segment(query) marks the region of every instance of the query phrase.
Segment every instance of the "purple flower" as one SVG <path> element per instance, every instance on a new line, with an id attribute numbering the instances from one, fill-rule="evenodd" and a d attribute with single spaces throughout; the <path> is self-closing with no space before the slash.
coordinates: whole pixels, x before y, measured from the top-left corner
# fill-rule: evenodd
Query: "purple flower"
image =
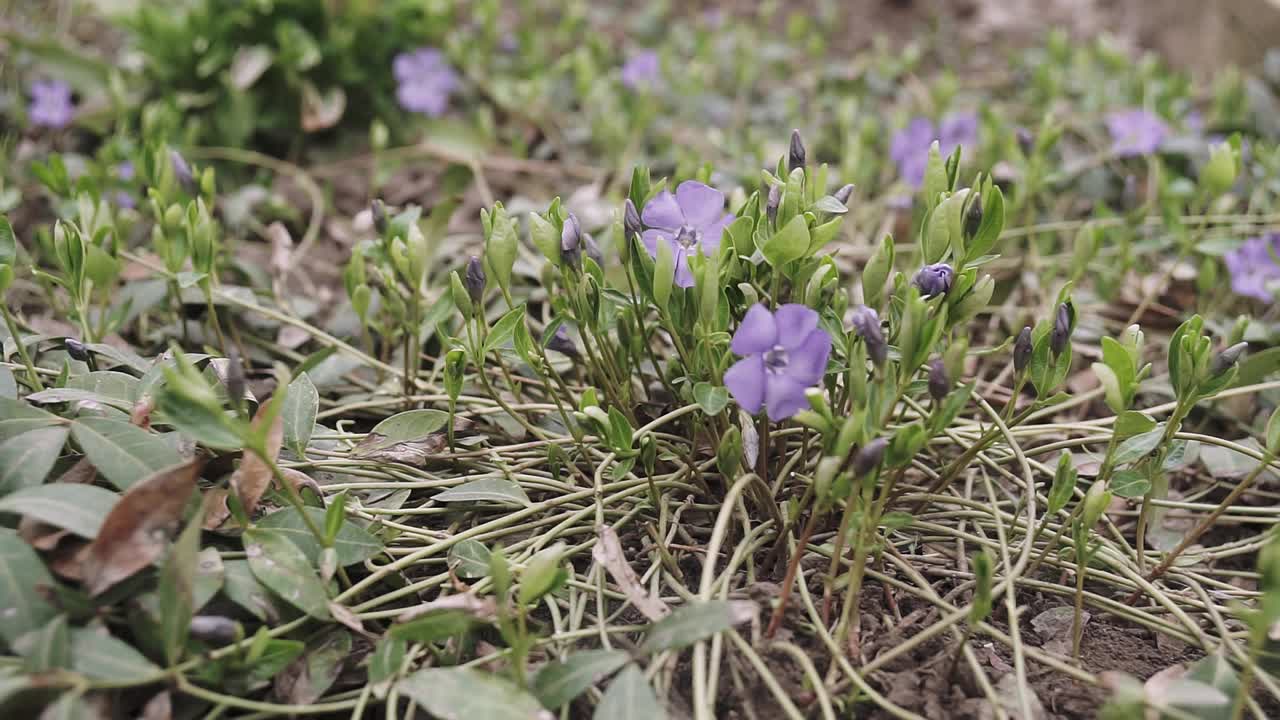
<path id="1" fill-rule="evenodd" d="M 1277 293 L 1269 287 L 1280 280 L 1280 265 L 1276 262 L 1280 254 L 1280 234 L 1271 233 L 1265 236 L 1248 239 L 1240 247 L 1225 254 L 1224 260 L 1230 275 L 1232 291 L 1237 294 L 1269 302 L 1275 299 Z"/>
<path id="2" fill-rule="evenodd" d="M 877 367 L 882 366 L 887 359 L 888 348 L 878 314 L 875 309 L 862 305 L 858 305 L 850 313 L 852 326 L 856 334 L 864 340 L 869 357 Z"/>
<path id="3" fill-rule="evenodd" d="M 425 47 L 411 52 L 398 54 L 393 61 L 393 72 L 398 83 L 397 98 L 403 108 L 409 111 L 421 113 L 434 117 L 441 115 L 446 111 L 450 94 L 459 87 L 459 80 L 455 71 L 448 63 L 440 49 Z"/>
<path id="4" fill-rule="evenodd" d="M 1167 125 L 1156 115 L 1141 109 L 1129 109 L 1109 114 L 1106 119 L 1106 125 L 1112 140 L 1112 152 L 1119 157 L 1140 156 L 1156 152 L 1164 141 L 1168 133 Z"/>
<path id="5" fill-rule="evenodd" d="M 621 69 L 621 80 L 624 86 L 635 91 L 652 88 L 658 84 L 661 78 L 660 60 L 657 52 L 653 50 L 643 50 L 629 57 Z"/>
<path id="6" fill-rule="evenodd" d="M 806 389 L 820 383 L 825 372 L 832 344 L 831 336 L 818 326 L 819 313 L 801 304 L 785 304 L 772 313 L 761 304 L 755 304 L 748 310 L 731 342 L 732 352 L 745 357 L 733 365 L 724 375 L 725 384 L 742 409 L 755 415 L 764 406 L 771 421 L 777 422 L 793 416 L 807 405 Z"/>
<path id="7" fill-rule="evenodd" d="M 114 202 L 120 209 L 134 209 L 136 206 L 136 200 L 126 191 L 122 190 L 118 190 L 113 194 Z"/>
<path id="8" fill-rule="evenodd" d="M 131 161 L 124 161 L 116 165 L 115 169 L 116 175 L 119 179 L 126 182 L 131 181 L 135 178 L 135 167 Z"/>
<path id="9" fill-rule="evenodd" d="M 954 270 L 948 265 L 944 263 L 937 263 L 925 266 L 919 270 L 913 278 L 912 282 L 921 292 L 924 297 L 930 297 L 948 292 L 951 288 L 954 277 Z"/>
<path id="10" fill-rule="evenodd" d="M 718 251 L 723 231 L 736 217 L 724 211 L 725 196 L 718 190 L 696 181 L 685 181 L 678 186 L 674 194 L 664 190 L 646 203 L 641 216 L 642 221 L 649 229 L 643 232 L 641 238 L 650 255 L 656 258 L 660 239 L 670 245 L 675 262 L 675 285 L 685 288 L 694 286 L 694 278 L 688 263 L 688 254 L 700 248 L 706 256 Z"/>
<path id="11" fill-rule="evenodd" d="M 922 117 L 913 118 L 904 128 L 896 133 L 891 140 L 890 157 L 898 167 L 900 177 L 913 188 L 922 185 L 928 162 L 928 150 L 934 140 L 939 142 L 941 156 L 947 157 L 959 146 L 970 146 L 977 143 L 979 117 L 973 112 L 955 112 L 944 117 L 937 129 L 929 119 Z"/>
<path id="12" fill-rule="evenodd" d="M 75 110 L 72 100 L 72 91 L 68 84 L 59 80 L 36 80 L 30 86 L 31 102 L 27 111 L 32 125 L 60 129 L 70 124 Z"/>

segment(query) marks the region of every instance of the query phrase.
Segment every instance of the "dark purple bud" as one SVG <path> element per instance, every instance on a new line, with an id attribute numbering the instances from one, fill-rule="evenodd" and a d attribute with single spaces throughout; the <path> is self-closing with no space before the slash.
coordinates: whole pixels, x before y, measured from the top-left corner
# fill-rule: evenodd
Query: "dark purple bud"
<path id="1" fill-rule="evenodd" d="M 1019 127 L 1016 131 L 1016 139 L 1019 147 L 1024 155 L 1029 156 L 1034 148 L 1035 139 L 1033 133 L 1028 129 L 1024 127 Z"/>
<path id="2" fill-rule="evenodd" d="M 950 290 L 954 277 L 954 270 L 948 265 L 943 262 L 925 266 L 918 271 L 913 279 L 913 283 L 921 292 L 924 297 L 930 297 L 945 294 Z"/>
<path id="3" fill-rule="evenodd" d="M 82 362 L 88 362 L 92 359 L 88 348 L 81 342 L 72 338 L 67 338 L 64 342 L 64 346 L 69 356 L 73 359 Z"/>
<path id="4" fill-rule="evenodd" d="M 881 463 L 889 442 L 883 438 L 876 438 L 859 450 L 854 458 L 852 468 L 855 477 L 862 478 L 873 472 Z"/>
<path id="5" fill-rule="evenodd" d="M 1234 367 L 1244 353 L 1248 348 L 1248 342 L 1240 342 L 1225 349 L 1218 354 L 1214 359 L 1211 366 L 1211 376 L 1218 376 Z"/>
<path id="6" fill-rule="evenodd" d="M 189 194 L 194 194 L 196 188 L 193 173 L 188 163 L 178 151 L 170 149 L 169 154 L 170 160 L 174 173 L 176 179 L 183 189 Z"/>
<path id="7" fill-rule="evenodd" d="M 624 204 L 624 230 L 628 238 L 641 234 L 643 230 L 643 226 L 640 215 L 635 205 L 629 197 Z"/>
<path id="8" fill-rule="evenodd" d="M 487 277 L 481 260 L 477 256 L 472 256 L 467 263 L 464 280 L 464 285 L 471 300 L 476 305 L 481 305 L 487 284 Z"/>
<path id="9" fill-rule="evenodd" d="M 980 195 L 973 193 L 966 211 L 963 231 L 966 238 L 973 238 L 977 233 L 981 225 L 983 218 L 983 214 L 982 199 Z"/>
<path id="10" fill-rule="evenodd" d="M 944 362 L 942 358 L 936 358 L 929 362 L 928 387 L 931 397 L 936 401 L 941 401 L 951 392 L 952 384 Z"/>
<path id="11" fill-rule="evenodd" d="M 597 266 L 603 268 L 604 264 L 602 252 L 590 233 L 583 233 L 583 245 L 587 256 L 595 262 Z"/>
<path id="12" fill-rule="evenodd" d="M 789 169 L 793 170 L 805 167 L 806 163 L 806 150 L 802 139 L 798 129 L 794 129 L 791 135 L 789 153 Z"/>
<path id="13" fill-rule="evenodd" d="M 868 356 L 877 367 L 882 367 L 887 358 L 887 345 L 878 313 L 870 307 L 859 305 L 852 310 L 851 321 L 856 334 L 864 340 L 867 348 Z"/>
<path id="14" fill-rule="evenodd" d="M 1072 330 L 1071 309 L 1067 303 L 1063 303 L 1058 306 L 1053 327 L 1050 336 L 1050 349 L 1054 356 L 1060 355 L 1068 346 Z"/>
<path id="15" fill-rule="evenodd" d="M 576 267 L 580 265 L 581 251 L 581 229 L 579 221 L 574 214 L 568 213 L 563 225 L 561 243 L 562 258 L 571 266 Z"/>
<path id="16" fill-rule="evenodd" d="M 849 201 L 855 188 L 854 184 L 846 184 L 837 190 L 834 194 L 835 199 L 847 207 Z"/>
<path id="17" fill-rule="evenodd" d="M 223 646 L 236 641 L 241 634 L 238 622 L 227 617 L 211 615 L 196 615 L 189 621 L 189 632 L 191 636 L 208 644 L 216 646 Z"/>
<path id="18" fill-rule="evenodd" d="M 565 325 L 560 325 L 548 341 L 546 345 L 547 348 L 571 357 L 576 357 L 579 353 L 578 348 L 571 338 Z"/>
<path id="19" fill-rule="evenodd" d="M 388 222 L 387 212 L 385 204 L 381 199 L 374 199 L 371 204 L 370 210 L 375 230 L 381 235 L 386 233 Z"/>
<path id="20" fill-rule="evenodd" d="M 772 185 L 769 190 L 766 203 L 766 214 L 768 219 L 771 224 L 776 222 L 776 218 L 781 199 L 782 186 L 776 185 Z"/>
<path id="21" fill-rule="evenodd" d="M 1020 332 L 1016 340 L 1013 351 L 1013 359 L 1015 371 L 1020 373 L 1026 370 L 1029 365 L 1033 353 L 1032 330 L 1031 326 L 1025 326 Z"/>

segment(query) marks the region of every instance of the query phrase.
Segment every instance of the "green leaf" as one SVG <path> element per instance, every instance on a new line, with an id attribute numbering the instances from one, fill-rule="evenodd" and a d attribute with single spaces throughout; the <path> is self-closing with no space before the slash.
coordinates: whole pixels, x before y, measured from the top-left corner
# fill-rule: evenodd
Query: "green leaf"
<path id="1" fill-rule="evenodd" d="M 11 438 L 0 444 L 0 495 L 23 488 L 37 485 L 41 483 L 57 461 L 68 434 L 68 428 L 59 426 L 36 429 Z"/>
<path id="2" fill-rule="evenodd" d="M 0 513 L 15 513 L 69 531 L 81 537 L 89 539 L 96 537 L 107 514 L 119 499 L 118 494 L 97 486 L 68 483 L 53 483 L 27 487 L 0 498 Z"/>
<path id="3" fill-rule="evenodd" d="M 521 575 L 518 591 L 518 601 L 524 605 L 531 604 L 554 590 L 568 578 L 563 566 L 564 544 L 558 543 L 536 553 L 526 562 L 524 570 Z"/>
<path id="4" fill-rule="evenodd" d="M 66 614 L 57 616 L 46 625 L 25 635 L 15 643 L 15 649 L 24 659 L 24 667 L 27 672 L 40 673 L 58 669 L 65 669 L 69 667 L 70 659 L 70 639 Z"/>
<path id="5" fill-rule="evenodd" d="M 531 503 L 525 491 L 518 484 L 503 478 L 485 478 L 466 483 L 457 487 L 448 489 L 434 495 L 432 499 L 438 502 L 489 502 L 528 507 Z"/>
<path id="6" fill-rule="evenodd" d="M 694 387 L 693 393 L 696 401 L 705 413 L 712 416 L 718 415 L 729 404 L 729 394 L 726 388 L 722 386 L 714 386 L 705 382 L 699 382 Z"/>
<path id="7" fill-rule="evenodd" d="M 787 224 L 764 242 L 761 252 L 772 267 L 779 268 L 788 263 L 805 256 L 811 244 L 810 232 L 804 215 L 796 215 Z"/>
<path id="8" fill-rule="evenodd" d="M 58 610 L 46 600 L 39 588 L 55 586 L 54 580 L 35 551 L 12 530 L 0 529 L 0 607 L 5 609 L 0 615 L 0 636 L 9 646 L 19 637 L 35 628 L 42 627 L 58 614 Z"/>
<path id="9" fill-rule="evenodd" d="M 1112 459 L 1114 465 L 1121 465 L 1137 461 L 1158 447 L 1163 437 L 1164 431 L 1163 426 L 1158 428 L 1130 438 L 1121 443 L 1117 448 Z"/>
<path id="10" fill-rule="evenodd" d="M 193 587 L 193 610 L 198 611 L 212 599 L 224 586 L 225 574 L 225 568 L 220 554 L 216 547 L 208 547 L 197 553 L 196 566 Z"/>
<path id="11" fill-rule="evenodd" d="M 626 667 L 614 678 L 601 701 L 594 711 L 593 720 L 666 720 L 666 712 L 651 688 L 643 672 L 634 664 Z"/>
<path id="12" fill-rule="evenodd" d="M 0 399 L 13 399 L 17 398 L 17 386 L 16 379 L 12 371 L 7 367 L 0 367 Z"/>
<path id="13" fill-rule="evenodd" d="M 512 340 L 517 324 L 524 322 L 526 313 L 525 306 L 522 304 L 509 311 L 495 323 L 485 340 L 483 352 L 487 353 L 503 346 Z"/>
<path id="14" fill-rule="evenodd" d="M 381 436 L 375 442 L 361 443 L 360 450 L 366 452 L 382 449 L 398 443 L 419 440 L 446 427 L 449 420 L 449 413 L 432 409 L 420 409 L 403 412 L 386 419 L 376 425 L 368 434 Z"/>
<path id="15" fill-rule="evenodd" d="M 465 539 L 454 545 L 450 550 L 448 557 L 448 563 L 459 577 L 466 579 L 475 579 L 484 577 L 488 575 L 490 551 L 483 543 L 473 539 Z"/>
<path id="16" fill-rule="evenodd" d="M 15 234 L 7 217 L 0 214 L 0 265 L 7 265 L 12 266 L 15 264 L 17 247 Z"/>
<path id="17" fill-rule="evenodd" d="M 629 653 L 619 650 L 591 650 L 575 653 L 562 661 L 554 661 L 542 667 L 533 680 L 531 690 L 545 708 L 557 709 L 565 705 L 630 661 Z"/>
<path id="18" fill-rule="evenodd" d="M 454 667 L 450 668 L 435 668 L 420 670 L 400 680 L 396 686 L 398 691 L 414 701 L 432 715 L 447 720 L 467 719 L 472 720 L 543 720 L 546 712 L 533 696 L 498 675 L 471 668 Z"/>
<path id="19" fill-rule="evenodd" d="M 417 644 L 428 644 L 438 642 L 467 633 L 479 623 L 477 616 L 471 611 L 455 608 L 439 608 L 428 611 L 409 621 L 392 625 L 388 632 L 388 636 Z"/>
<path id="20" fill-rule="evenodd" d="M 738 601 L 713 600 L 684 606 L 674 611 L 671 615 L 652 625 L 640 651 L 645 653 L 684 648 L 748 620 L 755 616 L 757 609 L 754 603 Z"/>
<path id="21" fill-rule="evenodd" d="M 180 464 L 182 460 L 172 442 L 159 435 L 147 431 L 129 422 L 104 417 L 87 417 L 76 420 L 71 427 L 73 436 L 95 468 L 109 481 L 118 488 L 125 489 L 160 470 Z"/>
<path id="22" fill-rule="evenodd" d="M 977 232 L 969 243 L 966 253 L 965 261 L 971 261 L 984 255 L 995 245 L 1004 226 L 1005 219 L 1004 202 L 1003 196 L 999 186 L 991 185 L 983 190 L 985 198 L 983 212 L 983 217 Z"/>
<path id="23" fill-rule="evenodd" d="M 352 649 L 352 636 L 344 629 L 333 629 L 308 642 L 304 655 L 297 659 L 284 670 L 281 680 L 291 681 L 277 684 L 277 688 L 287 684 L 289 691 L 284 700 L 292 704 L 313 704 L 325 694 L 337 679 Z"/>
<path id="24" fill-rule="evenodd" d="M 316 572 L 303 552 L 283 533 L 278 530 L 255 527 L 246 530 L 243 537 L 250 568 L 257 579 L 287 602 L 315 618 L 324 620 L 329 618 L 327 593 Z"/>
<path id="25" fill-rule="evenodd" d="M 391 679 L 397 675 L 401 669 L 408 645 L 405 640 L 388 635 L 384 635 L 378 642 L 370 658 L 368 668 L 368 682 L 375 685 Z"/>
<path id="26" fill-rule="evenodd" d="M 167 664 L 171 666 L 180 660 L 186 645 L 191 618 L 194 613 L 194 588 L 198 561 L 199 543 L 201 536 L 201 515 L 191 520 L 170 549 L 160 570 L 158 591 L 161 620 L 161 639 Z"/>
<path id="27" fill-rule="evenodd" d="M 288 538 L 305 556 L 308 562 L 314 565 L 319 561 L 321 546 L 304 522 L 296 508 L 289 507 L 271 513 L 257 522 L 257 527 L 268 529 Z M 337 554 L 339 565 L 344 566 L 362 562 L 377 555 L 383 548 L 382 542 L 361 527 L 348 522 L 342 524 L 336 536 L 333 546 Z M 306 511 L 315 525 L 321 528 L 325 525 L 325 510 L 308 506 Z"/>
<path id="28" fill-rule="evenodd" d="M 1123 439 L 1150 432 L 1157 427 L 1157 421 L 1138 411 L 1125 411 L 1116 417 L 1113 431 L 1119 439 Z"/>
<path id="29" fill-rule="evenodd" d="M 1111 479 L 1110 488 L 1114 495 L 1119 497 L 1130 498 L 1143 497 L 1151 488 L 1151 483 L 1141 472 L 1131 469 L 1125 469 L 1116 472 Z"/>
<path id="30" fill-rule="evenodd" d="M 280 613 L 275 597 L 255 576 L 247 560 L 228 560 L 223 563 L 224 582 L 222 592 L 231 601 L 264 622 L 270 622 L 278 620 Z"/>
<path id="31" fill-rule="evenodd" d="M 319 400 L 318 392 L 308 375 L 304 372 L 291 382 L 288 388 L 281 415 L 285 446 L 291 450 L 300 458 L 304 458 L 306 448 L 309 443 L 315 424 Z"/>
<path id="32" fill-rule="evenodd" d="M 72 668 L 92 680 L 122 683 L 135 683 L 150 679 L 157 680 L 161 670 L 133 647 L 102 630 L 87 628 L 76 628 L 71 630 L 72 657 Z"/>

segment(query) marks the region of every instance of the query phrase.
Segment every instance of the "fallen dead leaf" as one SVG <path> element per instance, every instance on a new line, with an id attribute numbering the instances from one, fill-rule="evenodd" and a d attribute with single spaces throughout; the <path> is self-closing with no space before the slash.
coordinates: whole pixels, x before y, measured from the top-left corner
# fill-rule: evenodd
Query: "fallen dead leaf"
<path id="1" fill-rule="evenodd" d="M 87 458 L 82 458 L 64 473 L 56 482 L 78 484 L 89 484 L 93 483 L 97 476 L 97 470 Z"/>
<path id="2" fill-rule="evenodd" d="M 206 530 L 215 530 L 223 525 L 230 516 L 231 512 L 228 506 L 228 498 L 229 492 L 226 488 L 218 487 L 207 492 L 202 522 L 202 527 Z"/>
<path id="3" fill-rule="evenodd" d="M 177 530 L 203 464 L 199 459 L 185 464 L 161 470 L 130 487 L 107 515 L 97 536 L 89 545 L 82 565 L 85 582 L 91 595 L 97 595 L 149 565 L 163 554 L 169 539 Z"/>
<path id="4" fill-rule="evenodd" d="M 303 90 L 301 117 L 301 125 L 304 132 L 314 132 L 332 127 L 341 119 L 346 107 L 346 95 L 341 87 L 332 87 L 322 94 L 311 83 L 305 83 Z"/>
<path id="5" fill-rule="evenodd" d="M 330 602 L 328 608 L 333 618 L 341 624 L 350 629 L 362 635 L 375 640 L 376 636 L 366 630 L 356 613 L 349 608 L 336 602 Z"/>
<path id="6" fill-rule="evenodd" d="M 143 429 L 151 429 L 151 416 L 155 406 L 154 400 L 149 394 L 135 403 L 130 414 L 130 422 L 135 425 Z"/>
<path id="7" fill-rule="evenodd" d="M 610 526 L 601 526 L 597 533 L 598 541 L 592 552 L 592 558 L 606 569 L 615 582 L 622 590 L 635 608 L 650 620 L 656 622 L 670 613 L 669 607 L 657 597 L 650 595 L 641 584 L 638 576 L 627 560 L 615 530 Z"/>
<path id="8" fill-rule="evenodd" d="M 497 620 L 497 610 L 494 601 L 490 598 L 482 598 L 470 592 L 447 596 L 409 608 L 396 618 L 396 622 L 405 623 L 432 612 L 444 610 L 459 610 L 467 613 L 481 620 L 488 621 Z"/>
<path id="9" fill-rule="evenodd" d="M 163 691 L 151 699 L 144 708 L 138 720 L 172 720 L 172 701 L 169 691 Z"/>
<path id="10" fill-rule="evenodd" d="M 246 513 L 252 515 L 273 479 L 269 465 L 255 453 L 246 452 L 239 466 L 230 478 L 230 486 L 240 499 Z M 278 456 L 283 442 L 283 424 L 281 416 L 277 414 L 266 438 L 266 451 L 273 463 Z M 254 432 L 259 431 L 272 404 L 267 403 L 260 406 L 253 421 Z"/>
<path id="11" fill-rule="evenodd" d="M 382 462 L 391 462 L 417 466 L 425 465 L 427 461 L 440 454 L 447 446 L 447 436 L 443 433 L 433 433 L 421 439 L 397 443 L 383 447 L 377 446 L 386 439 L 381 435 L 371 432 L 356 446 L 354 454 L 360 458 Z"/>
<path id="12" fill-rule="evenodd" d="M 39 521 L 24 515 L 19 522 L 18 533 L 20 537 L 35 549 L 43 551 L 50 551 L 56 548 L 63 538 L 69 535 L 69 531 Z"/>
<path id="13" fill-rule="evenodd" d="M 314 479 L 302 472 L 291 468 L 285 468 L 281 470 L 282 477 L 300 494 L 303 489 L 310 489 L 320 500 L 323 505 L 324 502 L 324 494 L 320 486 Z"/>
<path id="14" fill-rule="evenodd" d="M 269 265 L 269 270 L 274 277 L 280 278 L 287 274 L 292 265 L 292 255 L 294 242 L 288 230 L 284 224 L 278 221 L 270 224 L 266 229 L 265 234 L 270 243 L 271 249 Z"/>

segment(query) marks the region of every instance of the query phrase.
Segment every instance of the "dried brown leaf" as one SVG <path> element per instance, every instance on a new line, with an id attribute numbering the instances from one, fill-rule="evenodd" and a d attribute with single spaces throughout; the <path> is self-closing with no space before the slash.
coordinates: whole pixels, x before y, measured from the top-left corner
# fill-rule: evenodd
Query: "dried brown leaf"
<path id="1" fill-rule="evenodd" d="M 70 535 L 69 531 L 44 523 L 29 516 L 23 516 L 19 522 L 18 533 L 21 538 L 37 550 L 48 551 L 55 549 L 62 539 Z"/>
<path id="2" fill-rule="evenodd" d="M 482 598 L 471 592 L 446 596 L 409 608 L 395 618 L 397 623 L 405 623 L 432 612 L 444 610 L 457 610 L 465 612 L 483 621 L 494 621 L 497 617 L 497 608 L 492 598 Z"/>
<path id="3" fill-rule="evenodd" d="M 438 455 L 447 447 L 447 436 L 443 433 L 433 433 L 419 440 L 396 443 L 385 447 L 376 447 L 386 438 L 376 433 L 370 433 L 355 447 L 355 454 L 360 458 L 381 462 L 391 462 L 417 466 L 425 465 L 429 460 Z"/>
<path id="4" fill-rule="evenodd" d="M 90 595 L 97 595 L 149 565 L 162 555 L 170 538 L 177 530 L 190 497 L 194 491 L 203 462 L 195 460 L 188 463 L 159 471 L 129 488 L 107 515 L 97 537 L 90 544 L 83 562 L 83 573 Z"/>
<path id="5" fill-rule="evenodd" d="M 135 425 L 143 429 L 151 429 L 151 416 L 155 406 L 154 400 L 149 394 L 135 403 L 130 414 L 130 422 Z"/>
<path id="6" fill-rule="evenodd" d="M 652 621 L 657 621 L 670 614 L 670 609 L 660 598 L 650 595 L 641 584 L 638 576 L 627 560 L 615 530 L 610 526 L 605 525 L 598 530 L 598 541 L 592 552 L 593 559 L 605 568 L 636 609 Z"/>
<path id="7" fill-rule="evenodd" d="M 87 458 L 83 458 L 62 474 L 56 482 L 78 484 L 90 484 L 94 482 L 97 476 L 97 470 Z"/>
<path id="8" fill-rule="evenodd" d="M 376 639 L 376 636 L 365 629 L 361 621 L 354 611 L 347 607 L 335 602 L 330 602 L 328 608 L 332 617 L 339 623 L 363 636 L 372 639 Z"/>
<path id="9" fill-rule="evenodd" d="M 304 132 L 313 132 L 333 127 L 341 119 L 346 107 L 346 96 L 344 90 L 340 87 L 333 87 L 322 93 L 310 83 L 305 83 L 303 93 L 300 123 Z"/>
<path id="10" fill-rule="evenodd" d="M 206 500 L 203 507 L 202 527 L 206 530 L 215 530 L 223 525 L 231 514 L 228 504 L 229 491 L 225 488 L 218 487 L 211 490 L 206 494 Z"/>
<path id="11" fill-rule="evenodd" d="M 271 274 L 276 277 L 282 277 L 288 272 L 292 265 L 292 255 L 294 243 L 290 233 L 284 224 L 278 221 L 270 224 L 266 229 L 265 233 L 271 247 L 269 266 Z"/>
<path id="12" fill-rule="evenodd" d="M 172 720 L 173 715 L 172 710 L 172 701 L 169 691 L 163 691 L 151 699 L 146 705 L 143 710 L 139 720 Z"/>
<path id="13" fill-rule="evenodd" d="M 314 479 L 302 472 L 291 468 L 285 468 L 281 470 L 282 477 L 294 487 L 300 494 L 304 488 L 312 490 L 322 503 L 324 502 L 324 494 L 320 486 Z"/>
<path id="14" fill-rule="evenodd" d="M 232 490 L 236 492 L 246 512 L 251 516 L 272 481 L 272 473 L 269 465 L 255 453 L 247 452 L 231 478 L 230 483 Z M 283 424 L 281 416 L 277 414 L 266 438 L 265 449 L 273 463 L 278 456 L 283 442 Z M 259 432 L 272 404 L 266 403 L 259 408 L 253 421 L 254 432 Z"/>

